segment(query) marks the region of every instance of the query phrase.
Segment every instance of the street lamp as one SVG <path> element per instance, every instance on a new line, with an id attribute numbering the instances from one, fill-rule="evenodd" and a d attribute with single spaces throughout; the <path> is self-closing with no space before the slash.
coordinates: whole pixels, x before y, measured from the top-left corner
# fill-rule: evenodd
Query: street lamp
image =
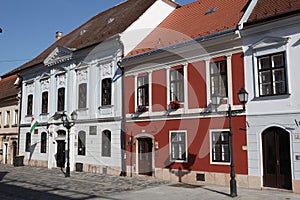
<path id="1" fill-rule="evenodd" d="M 70 177 L 70 130 L 75 124 L 76 119 L 77 121 L 77 116 L 78 116 L 76 111 L 73 111 L 71 114 L 71 119 L 69 118 L 65 112 L 56 112 L 53 118 L 57 120 L 58 120 L 60 117 L 63 123 L 63 126 L 67 129 L 68 133 L 67 139 L 68 141 L 67 152 L 68 150 L 67 157 L 67 163 L 65 177 Z"/>
<path id="2" fill-rule="evenodd" d="M 230 131 L 229 136 L 229 142 L 230 160 L 230 169 L 231 167 L 230 174 L 230 196 L 232 197 L 236 197 L 237 195 L 237 189 L 235 177 L 234 162 L 233 156 L 232 139 L 232 113 L 231 106 L 230 103 L 228 108 L 229 126 Z M 243 105 L 243 111 L 245 111 L 245 105 L 248 100 L 248 95 L 247 91 L 243 88 L 242 87 L 238 93 L 239 102 L 240 101 Z"/>

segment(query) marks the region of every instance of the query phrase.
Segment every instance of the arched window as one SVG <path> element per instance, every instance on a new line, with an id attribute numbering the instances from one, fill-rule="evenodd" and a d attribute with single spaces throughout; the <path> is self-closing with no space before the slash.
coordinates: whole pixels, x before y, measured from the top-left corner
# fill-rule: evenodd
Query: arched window
<path id="1" fill-rule="evenodd" d="M 27 132 L 29 133 L 26 133 L 26 137 L 25 150 L 26 152 L 30 152 L 31 140 L 31 133 Z"/>
<path id="2" fill-rule="evenodd" d="M 86 145 L 86 133 L 84 131 L 80 131 L 78 134 L 78 155 L 84 155 L 86 154 L 86 150 L 85 145 L 86 147 L 85 143 Z"/>
<path id="3" fill-rule="evenodd" d="M 111 155 L 111 132 L 108 130 L 104 130 L 102 133 L 102 156 L 105 157 L 110 157 Z"/>
<path id="4" fill-rule="evenodd" d="M 47 141 L 47 133 L 46 132 L 42 132 L 41 135 L 41 151 L 39 152 L 43 153 L 46 153 Z"/>
<path id="5" fill-rule="evenodd" d="M 102 106 L 110 106 L 111 104 L 111 86 L 112 80 L 111 78 L 107 78 L 102 80 Z"/>

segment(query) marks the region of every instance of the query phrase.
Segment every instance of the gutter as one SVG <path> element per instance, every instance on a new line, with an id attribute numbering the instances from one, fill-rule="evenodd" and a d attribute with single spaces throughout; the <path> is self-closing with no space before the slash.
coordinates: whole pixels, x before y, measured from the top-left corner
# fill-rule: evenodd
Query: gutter
<path id="1" fill-rule="evenodd" d="M 199 42 L 204 42 L 209 40 L 219 38 L 219 37 L 229 35 L 236 32 L 238 30 L 237 28 L 233 28 L 227 30 L 218 32 L 208 35 L 197 38 L 180 43 L 172 45 L 162 48 L 150 51 L 145 53 L 139 54 L 129 57 L 122 59 L 122 62 L 127 62 L 135 59 L 142 58 L 146 56 L 150 56 L 155 54 L 170 50 L 170 49 L 174 49 L 182 47 L 187 46 L 196 42 L 201 43 Z"/>

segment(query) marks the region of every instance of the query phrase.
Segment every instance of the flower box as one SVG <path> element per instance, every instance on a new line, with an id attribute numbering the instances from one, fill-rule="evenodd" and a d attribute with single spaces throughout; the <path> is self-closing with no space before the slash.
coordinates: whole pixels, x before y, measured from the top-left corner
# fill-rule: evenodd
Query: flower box
<path id="1" fill-rule="evenodd" d="M 148 110 L 147 106 L 141 105 L 139 105 L 137 109 L 137 112 L 141 113 L 145 112 L 149 111 Z"/>
<path id="2" fill-rule="evenodd" d="M 171 108 L 169 109 L 176 109 L 180 108 L 180 103 L 178 101 L 174 100 L 175 101 L 170 101 L 169 107 Z"/>

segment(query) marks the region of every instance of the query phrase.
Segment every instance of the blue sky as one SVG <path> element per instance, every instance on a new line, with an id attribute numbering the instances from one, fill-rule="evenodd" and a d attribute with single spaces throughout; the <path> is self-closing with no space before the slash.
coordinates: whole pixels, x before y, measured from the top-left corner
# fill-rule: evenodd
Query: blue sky
<path id="1" fill-rule="evenodd" d="M 62 31 L 65 35 L 97 14 L 125 0 L 25 0 L 2 0 L 0 8 L 0 26 L 3 31 L 0 35 L 0 76 L 25 63 L 37 56 L 55 41 L 55 35 L 56 31 Z M 197 0 L 176 0 L 176 2 L 183 5 Z"/>

